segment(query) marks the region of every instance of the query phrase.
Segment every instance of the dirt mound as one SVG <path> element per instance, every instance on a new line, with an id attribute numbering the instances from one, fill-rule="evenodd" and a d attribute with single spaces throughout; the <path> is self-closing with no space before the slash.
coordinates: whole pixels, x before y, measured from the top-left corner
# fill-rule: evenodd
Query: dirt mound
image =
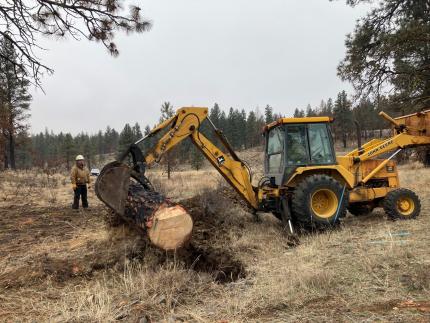
<path id="1" fill-rule="evenodd" d="M 199 272 L 205 272 L 211 274 L 217 282 L 224 283 L 235 281 L 246 276 L 245 268 L 241 261 L 237 259 L 228 247 L 230 240 L 225 222 L 225 211 L 233 206 L 230 200 L 220 191 L 214 191 L 201 194 L 189 199 L 181 201 L 180 204 L 185 207 L 192 217 L 194 224 L 193 235 L 190 244 L 178 253 L 181 259 L 185 264 L 189 268 Z"/>
<path id="2" fill-rule="evenodd" d="M 192 217 L 194 226 L 191 240 L 189 244 L 176 252 L 175 260 L 181 263 L 187 268 L 199 272 L 209 273 L 218 283 L 227 283 L 246 277 L 246 272 L 243 264 L 234 255 L 228 247 L 230 239 L 227 228 L 225 224 L 226 216 L 226 210 L 233 208 L 234 206 L 247 207 L 233 190 L 224 187 L 214 191 L 208 191 L 188 199 L 179 201 L 179 204 L 185 208 Z M 171 260 L 171 253 L 161 252 L 153 247 L 148 246 L 149 242 L 144 237 L 143 240 L 145 244 L 159 260 L 155 265 L 157 266 L 162 265 Z M 126 225 L 125 221 L 110 211 L 105 218 L 106 224 L 109 226 L 116 227 Z M 141 261 L 145 262 L 144 257 Z"/>

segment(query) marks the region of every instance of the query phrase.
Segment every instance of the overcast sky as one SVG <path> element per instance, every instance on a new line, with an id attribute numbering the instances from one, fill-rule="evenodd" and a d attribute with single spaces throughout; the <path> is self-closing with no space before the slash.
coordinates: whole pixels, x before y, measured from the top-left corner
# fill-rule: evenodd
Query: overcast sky
<path id="1" fill-rule="evenodd" d="M 336 74 L 336 66 L 345 54 L 345 35 L 353 30 L 356 20 L 367 12 L 368 7 L 349 8 L 343 0 L 332 2 L 325 0 L 169 0 L 146 0 L 140 2 L 145 16 L 154 23 L 150 32 L 133 36 L 117 35 L 116 42 L 120 50 L 120 57 L 112 58 L 103 47 L 93 42 L 65 40 L 43 40 L 43 45 L 50 50 L 39 55 L 45 63 L 54 68 L 56 74 L 43 78 L 44 93 L 38 89 L 33 91 L 31 133 L 43 131 L 45 127 L 56 132 L 70 132 L 74 134 L 84 131 L 94 133 L 109 125 L 120 131 L 127 122 L 153 125 L 158 121 L 160 104 L 169 100 L 175 107 L 188 106 L 212 106 L 216 101 L 224 109 L 231 107 L 249 110 L 269 104 L 278 112 L 290 116 L 296 107 L 305 108 L 309 102 L 314 107 L 323 99 L 334 96 L 342 89 L 351 90 L 350 84 L 340 82 Z"/>

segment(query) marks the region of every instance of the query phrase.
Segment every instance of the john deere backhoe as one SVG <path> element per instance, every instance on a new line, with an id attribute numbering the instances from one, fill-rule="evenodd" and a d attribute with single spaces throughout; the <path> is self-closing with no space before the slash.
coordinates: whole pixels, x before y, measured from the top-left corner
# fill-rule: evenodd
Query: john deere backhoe
<path id="1" fill-rule="evenodd" d="M 336 156 L 329 125 L 332 119 L 328 117 L 282 118 L 264 127 L 265 145 L 264 175 L 255 187 L 252 183 L 251 172 L 246 163 L 239 158 L 223 134 L 208 117 L 208 108 L 185 107 L 178 110 L 174 116 L 158 125 L 146 136 L 130 147 L 120 160 L 106 165 L 100 175 L 96 184 L 96 192 L 99 198 L 119 215 L 124 216 L 127 198 L 130 197 L 130 177 L 139 183 L 143 189 L 158 196 L 145 176 L 145 168 L 159 161 L 164 154 L 188 137 L 200 151 L 255 212 L 271 212 L 282 221 L 291 232 L 295 227 L 320 228 L 336 225 L 348 210 L 355 216 L 371 212 L 375 207 L 382 206 L 389 217 L 393 219 L 410 219 L 419 215 L 421 206 L 419 198 L 414 192 L 400 187 L 397 165 L 393 158 L 404 148 L 430 144 L 430 110 L 394 119 L 382 112 L 379 114 L 392 124 L 392 136 L 386 139 L 374 139 L 343 156 Z M 209 123 L 215 134 L 223 145 L 222 149 L 216 146 L 201 133 L 201 125 L 206 119 Z M 163 131 L 165 132 L 149 151 L 142 153 L 138 146 L 141 142 Z M 128 166 L 122 162 L 128 154 L 132 157 L 132 166 Z M 148 219 L 152 214 L 142 214 Z M 388 154 L 384 159 L 376 158 Z"/>

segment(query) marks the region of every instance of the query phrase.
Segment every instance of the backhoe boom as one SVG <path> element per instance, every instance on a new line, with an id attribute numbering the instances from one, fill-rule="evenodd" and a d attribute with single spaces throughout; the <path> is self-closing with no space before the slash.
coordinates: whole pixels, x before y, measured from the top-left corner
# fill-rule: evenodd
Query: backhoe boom
<path id="1" fill-rule="evenodd" d="M 158 125 L 151 131 L 147 137 L 153 136 L 162 130 L 171 127 L 154 145 L 152 149 L 144 156 L 144 160 L 147 165 L 151 165 L 156 162 L 159 162 L 162 156 L 185 139 L 190 138 L 194 144 L 217 170 L 248 204 L 254 210 L 258 210 L 257 189 L 251 184 L 251 173 L 247 166 L 236 154 L 221 131 L 210 122 L 213 127 L 216 134 L 229 153 L 227 154 L 217 147 L 199 131 L 202 123 L 208 117 L 208 108 L 186 107 L 178 110 L 174 116 Z M 141 142 L 140 139 L 137 143 Z"/>

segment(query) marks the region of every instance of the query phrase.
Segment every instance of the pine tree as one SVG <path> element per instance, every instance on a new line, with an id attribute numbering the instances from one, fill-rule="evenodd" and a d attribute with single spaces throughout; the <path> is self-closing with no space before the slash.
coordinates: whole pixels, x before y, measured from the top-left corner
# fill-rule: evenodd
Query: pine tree
<path id="1" fill-rule="evenodd" d="M 270 105 L 266 105 L 264 115 L 265 113 L 265 120 L 266 124 L 268 124 L 274 121 L 273 113 L 273 109 Z"/>
<path id="2" fill-rule="evenodd" d="M 328 116 L 332 117 L 333 115 L 333 101 L 330 97 L 327 101 L 326 106 L 326 116 Z"/>
<path id="3" fill-rule="evenodd" d="M 142 138 L 143 137 L 140 126 L 138 123 L 139 122 L 136 122 L 132 129 L 133 134 L 134 138 L 134 142 L 135 142 Z"/>
<path id="4" fill-rule="evenodd" d="M 336 136 L 342 137 L 343 147 L 346 148 L 347 146 L 347 141 L 348 135 L 351 131 L 353 127 L 351 106 L 351 102 L 348 100 L 346 92 L 343 91 L 338 94 L 335 104 L 334 108 L 334 112 L 335 124 L 334 122 Z"/>
<path id="5" fill-rule="evenodd" d="M 221 124 L 221 115 L 222 111 L 217 103 L 216 102 L 211 110 L 210 108 L 209 117 L 209 118 L 217 129 L 222 129 Z M 220 142 L 218 138 L 213 131 L 212 127 L 207 127 L 211 130 L 208 133 L 208 139 L 212 141 L 215 145 L 219 145 L 221 143 Z"/>
<path id="6" fill-rule="evenodd" d="M 160 122 L 162 122 L 174 116 L 175 112 L 172 105 L 168 102 L 164 102 L 161 107 L 160 111 L 161 113 Z M 173 169 L 173 165 L 175 162 L 175 150 L 171 150 L 166 153 L 164 158 L 166 162 L 166 169 L 169 180 L 171 177 L 171 173 Z"/>
<path id="7" fill-rule="evenodd" d="M 160 122 L 162 122 L 170 118 L 175 115 L 175 112 L 173 106 L 170 102 L 164 102 L 162 105 L 160 110 L 161 114 L 160 118 Z"/>
<path id="8" fill-rule="evenodd" d="M 202 153 L 198 149 L 198 148 L 193 145 L 192 144 L 190 151 L 190 160 L 192 168 L 196 170 L 200 170 L 201 169 L 203 165 L 204 157 Z"/>
<path id="9" fill-rule="evenodd" d="M 377 128 L 377 124 L 375 121 L 380 118 L 375 118 L 376 114 L 377 115 L 374 104 L 368 99 L 363 99 L 353 110 L 353 116 L 355 120 L 359 123 L 361 129 L 361 133 L 364 134 L 364 138 L 367 139 L 369 131 Z"/>
<path id="10" fill-rule="evenodd" d="M 6 152 L 7 148 L 6 147 L 6 137 L 7 131 L 6 133 L 7 125 L 7 113 L 6 106 L 4 102 L 3 91 L 0 91 L 0 170 L 4 170 L 3 169 L 8 167 L 8 164 Z"/>
<path id="11" fill-rule="evenodd" d="M 246 122 L 246 141 L 247 143 L 246 148 L 256 147 L 259 143 L 259 136 L 260 132 L 259 125 L 257 121 L 256 113 L 254 111 L 250 111 L 248 114 Z"/>
<path id="12" fill-rule="evenodd" d="M 13 45 L 7 38 L 0 38 L 0 104 L 2 107 L 1 117 L 4 119 L 0 123 L 1 131 L 7 142 L 7 147 L 8 163 L 12 169 L 16 169 L 15 155 L 16 145 L 16 139 L 19 134 L 24 132 L 28 129 L 27 120 L 29 116 L 28 112 L 30 107 L 31 96 L 28 92 L 28 88 L 30 83 L 26 77 L 24 71 L 16 66 L 18 58 Z"/>
<path id="13" fill-rule="evenodd" d="M 66 162 L 67 171 L 68 170 L 70 170 L 70 164 L 72 160 L 73 156 L 75 152 L 74 141 L 72 136 L 69 132 L 64 136 L 64 140 L 62 144 L 61 150 L 63 155 Z"/>
<path id="14" fill-rule="evenodd" d="M 318 108 L 317 108 L 315 112 L 316 112 L 316 116 L 327 116 L 327 106 L 325 101 L 323 100 L 322 99 Z"/>
<path id="15" fill-rule="evenodd" d="M 134 134 L 132 129 L 128 123 L 127 123 L 120 134 L 119 139 L 119 152 L 120 154 L 127 150 L 132 143 L 134 143 Z"/>
<path id="16" fill-rule="evenodd" d="M 90 136 L 89 138 L 88 134 L 85 134 L 83 137 L 82 147 L 82 151 L 86 159 L 88 167 L 89 169 L 90 167 L 91 170 L 94 159 L 95 152 L 95 148 L 91 143 Z"/>
<path id="17" fill-rule="evenodd" d="M 237 125 L 238 129 L 238 145 L 240 149 L 242 149 L 246 148 L 247 144 L 247 128 L 246 130 L 247 124 L 247 117 L 246 112 L 243 108 L 238 115 Z"/>
<path id="18" fill-rule="evenodd" d="M 352 82 L 357 94 L 365 98 L 370 94 L 377 98 L 385 92 L 395 99 L 406 112 L 411 109 L 415 111 L 421 107 L 426 107 L 430 102 L 430 52 L 429 48 L 430 30 L 430 2 L 423 0 L 388 0 L 378 2 L 366 15 L 357 22 L 354 32 L 348 35 L 346 41 L 346 54 L 344 59 L 338 67 L 338 72 L 342 79 Z M 371 2 L 367 0 L 348 0 L 347 3 L 352 6 L 362 2 Z"/>
<path id="19" fill-rule="evenodd" d="M 213 108 L 211 109 L 210 110 L 209 117 L 216 127 L 220 127 L 219 126 L 221 115 L 221 110 L 218 104 L 216 103 L 215 103 Z"/>
<path id="20" fill-rule="evenodd" d="M 296 118 L 301 118 L 305 117 L 305 113 L 304 110 L 303 110 L 296 108 L 294 112 L 294 115 L 292 115 Z"/>
<path id="21" fill-rule="evenodd" d="M 230 106 L 229 112 L 227 116 L 226 125 L 225 136 L 226 134 L 227 139 L 232 146 L 235 147 L 236 141 L 236 133 L 237 129 L 235 127 L 235 112 L 233 108 L 231 107 Z"/>
<path id="22" fill-rule="evenodd" d="M 306 117 L 312 117 L 316 115 L 315 111 L 312 108 L 310 104 L 308 104 L 306 110 Z"/>

